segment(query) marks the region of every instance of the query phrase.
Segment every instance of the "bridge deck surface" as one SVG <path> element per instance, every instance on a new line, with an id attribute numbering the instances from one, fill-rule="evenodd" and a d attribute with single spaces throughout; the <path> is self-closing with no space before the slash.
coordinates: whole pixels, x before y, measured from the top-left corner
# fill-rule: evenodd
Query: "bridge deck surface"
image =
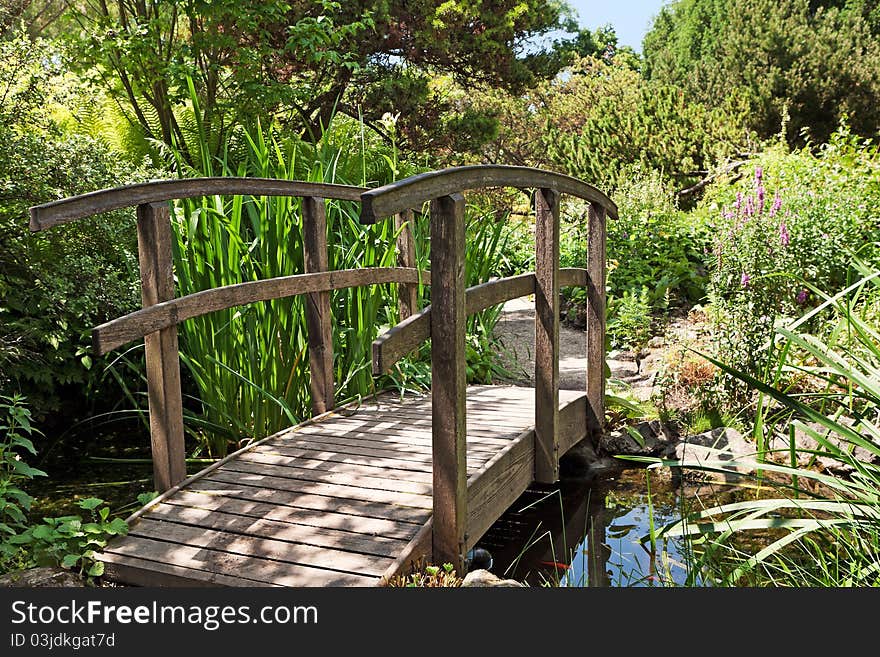
<path id="1" fill-rule="evenodd" d="M 191 477 L 131 522 L 129 534 L 110 542 L 102 555 L 109 579 L 129 584 L 155 586 L 374 586 L 414 539 L 432 515 L 431 396 L 400 396 L 394 393 L 384 393 L 355 407 L 346 407 L 268 437 Z M 467 398 L 467 452 L 470 546 L 485 530 L 532 481 L 535 393 L 533 388 L 506 386 L 469 386 Z M 568 424 L 582 422 L 577 416 L 586 407 L 585 392 L 560 390 L 561 425 L 564 410 L 574 409 Z"/>

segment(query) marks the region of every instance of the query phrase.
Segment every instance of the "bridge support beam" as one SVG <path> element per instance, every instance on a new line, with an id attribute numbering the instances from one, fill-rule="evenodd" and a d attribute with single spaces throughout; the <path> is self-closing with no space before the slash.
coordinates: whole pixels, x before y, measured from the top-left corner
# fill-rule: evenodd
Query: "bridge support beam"
<path id="1" fill-rule="evenodd" d="M 588 233 L 587 332 L 587 364 L 586 381 L 588 405 L 587 410 L 587 426 L 590 436 L 597 438 L 604 428 L 605 404 L 605 344 L 606 310 L 606 210 L 599 203 L 590 203 Z"/>
<path id="2" fill-rule="evenodd" d="M 559 478 L 559 282 L 559 193 L 551 189 L 538 189 L 535 194 L 536 228 L 536 243 L 535 344 L 535 481 L 542 483 L 555 483 Z"/>
<path id="3" fill-rule="evenodd" d="M 458 573 L 462 574 L 467 516 L 466 417 L 466 372 L 465 335 L 466 329 L 465 240 L 464 197 L 458 193 L 438 198 L 431 202 L 430 230 L 431 234 L 432 370 L 433 525 L 432 557 L 435 564 L 452 563 Z"/>
<path id="4" fill-rule="evenodd" d="M 145 335 L 145 352 L 150 424 L 151 443 L 154 471 L 154 487 L 161 493 L 186 479 L 186 469 L 177 325 Z M 167 203 L 142 204 L 137 207 L 137 231 L 143 308 L 149 307 L 174 298 L 173 266 L 169 207 Z"/>
<path id="5" fill-rule="evenodd" d="M 330 293 L 326 291 L 307 294 L 305 308 L 308 339 L 312 415 L 317 416 L 335 407 L 335 392 L 333 358 L 332 325 L 330 305 Z M 302 197 L 304 267 L 305 273 L 314 273 L 328 271 L 327 231 L 325 202 L 323 198 L 311 197 Z"/>

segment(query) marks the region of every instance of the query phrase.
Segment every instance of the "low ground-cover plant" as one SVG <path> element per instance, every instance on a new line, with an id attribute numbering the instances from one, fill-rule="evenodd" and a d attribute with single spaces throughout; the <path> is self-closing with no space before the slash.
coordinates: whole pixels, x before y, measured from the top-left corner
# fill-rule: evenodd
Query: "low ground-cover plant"
<path id="1" fill-rule="evenodd" d="M 22 397 L 17 395 L 10 397 L 0 395 L 0 495 L 0 573 L 19 570 L 35 566 L 58 566 L 72 570 L 90 581 L 103 574 L 103 564 L 98 558 L 98 553 L 111 537 L 127 533 L 128 527 L 123 519 L 111 516 L 111 509 L 99 498 L 88 498 L 78 501 L 78 507 L 89 513 L 86 518 L 76 515 L 43 519 L 39 522 L 33 522 L 27 517 L 34 499 L 25 489 L 28 481 L 46 473 L 27 464 L 24 458 L 27 454 L 34 456 L 38 453 L 30 437 L 39 433 L 31 424 L 31 414 Z"/>

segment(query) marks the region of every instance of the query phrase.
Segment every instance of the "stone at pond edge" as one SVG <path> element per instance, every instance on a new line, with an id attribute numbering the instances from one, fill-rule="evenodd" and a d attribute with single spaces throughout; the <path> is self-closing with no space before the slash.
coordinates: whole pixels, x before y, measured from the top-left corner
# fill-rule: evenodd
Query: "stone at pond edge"
<path id="1" fill-rule="evenodd" d="M 462 588 L 469 587 L 523 587 L 524 585 L 519 581 L 511 579 L 502 579 L 488 571 L 483 569 L 478 569 L 468 573 L 465 577 L 461 585 Z"/>
<path id="2" fill-rule="evenodd" d="M 681 463 L 682 467 L 675 467 L 675 473 L 683 479 L 696 480 L 705 482 L 734 483 L 742 479 L 742 475 L 752 473 L 760 466 L 755 458 L 755 446 L 746 441 L 736 429 L 721 427 L 699 434 L 685 437 L 675 448 L 675 459 Z M 712 470 L 692 469 L 687 466 L 704 466 L 713 468 Z"/>
<path id="3" fill-rule="evenodd" d="M 590 480 L 600 475 L 621 470 L 626 465 L 619 460 L 611 457 L 598 455 L 590 438 L 585 438 L 575 445 L 564 455 L 560 459 L 560 478 L 565 479 L 581 479 Z"/>
<path id="4" fill-rule="evenodd" d="M 26 570 L 13 572 L 0 576 L 0 587 L 27 587 L 31 588 L 42 587 L 86 587 L 86 582 L 82 577 L 71 571 L 56 567 L 39 567 Z"/>
<path id="5" fill-rule="evenodd" d="M 676 435 L 658 420 L 653 420 L 640 423 L 631 428 L 641 436 L 641 443 L 626 430 L 620 430 L 601 435 L 599 441 L 598 450 L 599 454 L 661 457 L 670 455 L 676 442 Z"/>

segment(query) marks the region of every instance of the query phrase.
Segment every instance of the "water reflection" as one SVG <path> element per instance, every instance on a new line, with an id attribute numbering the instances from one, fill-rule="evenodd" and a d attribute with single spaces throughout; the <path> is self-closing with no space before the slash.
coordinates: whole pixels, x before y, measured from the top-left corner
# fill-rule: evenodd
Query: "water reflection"
<path id="1" fill-rule="evenodd" d="M 532 487 L 489 530 L 477 545 L 490 551 L 494 559 L 492 570 L 498 576 L 524 581 L 533 586 L 606 587 L 703 585 L 698 576 L 689 573 L 686 543 L 681 539 L 640 540 L 651 535 L 651 527 L 659 528 L 682 517 L 684 510 L 698 500 L 703 504 L 716 504 L 718 499 L 707 499 L 706 495 L 722 496 L 725 490 L 701 491 L 698 496 L 693 489 L 683 489 L 668 481 L 658 482 L 655 475 L 641 469 L 626 469 L 599 480 L 585 481 L 564 481 L 553 487 Z"/>

